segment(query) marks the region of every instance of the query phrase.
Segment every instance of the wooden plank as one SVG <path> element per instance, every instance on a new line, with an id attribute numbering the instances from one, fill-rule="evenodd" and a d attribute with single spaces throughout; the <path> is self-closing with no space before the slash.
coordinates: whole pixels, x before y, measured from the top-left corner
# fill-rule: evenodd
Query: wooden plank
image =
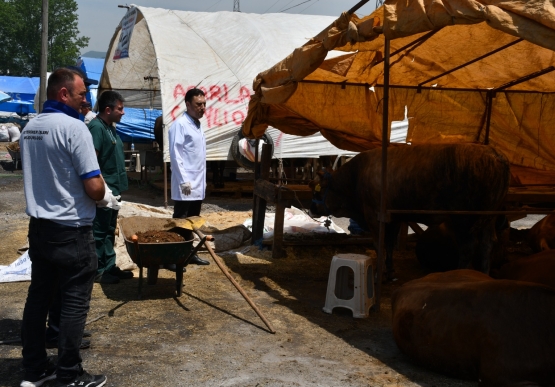
<path id="1" fill-rule="evenodd" d="M 324 239 L 320 240 L 308 240 L 300 241 L 302 240 L 295 241 L 284 239 L 282 242 L 282 246 L 309 246 L 332 245 L 367 245 L 372 246 L 374 241 L 370 238 L 366 238 L 354 237 L 352 239 L 336 240 L 329 240 Z M 272 240 L 264 241 L 263 244 L 271 244 Z"/>
<path id="2" fill-rule="evenodd" d="M 264 199 L 269 203 L 275 203 L 277 199 L 276 189 L 275 185 L 267 181 L 262 179 L 258 179 L 255 183 L 253 191 L 253 194 L 260 197 Z"/>
<path id="3" fill-rule="evenodd" d="M 509 187 L 509 191 L 506 195 L 505 202 L 510 203 L 518 202 L 523 203 L 555 203 L 555 186 L 524 186 L 520 187 Z"/>

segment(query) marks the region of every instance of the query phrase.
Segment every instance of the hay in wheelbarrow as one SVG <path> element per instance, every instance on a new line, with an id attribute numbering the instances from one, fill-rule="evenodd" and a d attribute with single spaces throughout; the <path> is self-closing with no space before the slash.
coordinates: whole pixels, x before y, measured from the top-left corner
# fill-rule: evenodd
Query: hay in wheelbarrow
<path id="1" fill-rule="evenodd" d="M 157 280 L 159 265 L 176 264 L 176 290 L 177 296 L 181 296 L 183 283 L 183 268 L 200 247 L 200 243 L 193 249 L 193 236 L 192 231 L 177 227 L 168 229 L 167 224 L 173 219 L 135 216 L 120 219 L 119 224 L 124 240 L 127 251 L 133 261 L 139 268 L 140 272 L 138 290 L 138 298 L 140 299 L 142 295 L 143 267 L 148 269 L 147 279 L 149 284 L 155 284 Z M 133 241 L 132 237 L 138 233 L 148 231 L 169 231 L 181 235 L 185 240 L 181 242 L 141 243 L 137 241 Z"/>

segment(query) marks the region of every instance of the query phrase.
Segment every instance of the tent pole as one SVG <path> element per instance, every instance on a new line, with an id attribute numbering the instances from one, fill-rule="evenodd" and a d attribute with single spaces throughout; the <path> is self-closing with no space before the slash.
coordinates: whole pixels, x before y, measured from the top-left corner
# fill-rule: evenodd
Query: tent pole
<path id="1" fill-rule="evenodd" d="M 390 39 L 385 35 L 384 56 L 384 78 L 382 132 L 382 159 L 381 182 L 381 195 L 379 219 L 379 230 L 377 270 L 375 278 L 376 292 L 376 310 L 380 311 L 382 281 L 383 279 L 383 270 L 385 258 L 385 238 L 386 210 L 387 180 L 387 152 L 389 140 L 389 99 L 390 65 Z"/>
<path id="2" fill-rule="evenodd" d="M 351 8 L 348 12 L 349 14 L 353 14 L 355 12 L 368 2 L 370 0 L 361 0 L 361 1 Z"/>
<path id="3" fill-rule="evenodd" d="M 486 115 L 485 134 L 484 145 L 489 145 L 489 136 L 491 120 L 492 108 L 493 101 L 494 97 L 494 94 L 491 90 L 487 92 L 486 97 Z"/>

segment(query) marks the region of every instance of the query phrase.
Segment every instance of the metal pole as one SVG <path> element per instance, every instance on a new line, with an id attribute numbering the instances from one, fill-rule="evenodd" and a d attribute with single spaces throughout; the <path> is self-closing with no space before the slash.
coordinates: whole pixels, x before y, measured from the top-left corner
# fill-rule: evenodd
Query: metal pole
<path id="1" fill-rule="evenodd" d="M 42 0 L 42 20 L 41 43 L 41 51 L 40 74 L 39 104 L 39 114 L 43 109 L 43 105 L 46 100 L 47 65 L 48 49 L 48 8 L 49 10 L 48 0 Z"/>
<path id="2" fill-rule="evenodd" d="M 385 234 L 386 212 L 387 180 L 387 152 L 389 140 L 389 116 L 388 112 L 389 108 L 390 56 L 390 41 L 388 37 L 385 37 L 384 52 L 384 80 L 382 136 L 382 156 L 381 197 L 379 219 L 379 230 L 378 253 L 376 280 L 376 309 L 380 310 L 382 280 L 383 276 L 383 264 L 385 259 L 384 255 L 385 249 Z"/>

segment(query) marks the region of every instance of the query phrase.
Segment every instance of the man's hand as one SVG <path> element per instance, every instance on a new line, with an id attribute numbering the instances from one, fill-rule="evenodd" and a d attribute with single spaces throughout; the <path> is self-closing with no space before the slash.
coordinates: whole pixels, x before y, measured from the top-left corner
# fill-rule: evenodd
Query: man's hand
<path id="1" fill-rule="evenodd" d="M 121 200 L 121 195 L 117 195 L 119 196 L 113 196 L 112 199 L 112 209 L 118 211 L 121 209 L 121 205 L 120 198 Z"/>
<path id="2" fill-rule="evenodd" d="M 106 184 L 105 185 L 105 193 L 103 199 L 100 200 L 95 203 L 97 203 L 97 207 L 102 208 L 112 208 L 113 206 L 113 197 L 112 192 Z"/>
<path id="3" fill-rule="evenodd" d="M 192 190 L 192 187 L 190 182 L 185 182 L 187 183 L 180 184 L 180 187 L 183 194 L 187 196 L 191 194 Z"/>

